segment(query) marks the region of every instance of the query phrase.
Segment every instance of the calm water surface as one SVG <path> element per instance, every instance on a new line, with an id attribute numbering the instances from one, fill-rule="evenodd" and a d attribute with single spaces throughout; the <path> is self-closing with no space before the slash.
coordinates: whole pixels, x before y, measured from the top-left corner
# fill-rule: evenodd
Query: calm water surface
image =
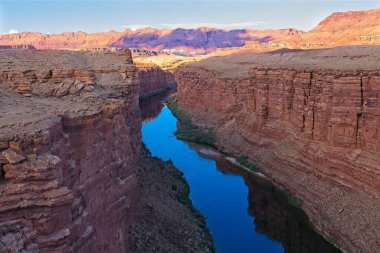
<path id="1" fill-rule="evenodd" d="M 166 95 L 161 95 L 145 100 L 140 103 L 143 113 L 144 122 L 142 128 L 143 141 L 154 156 L 157 156 L 164 160 L 171 159 L 176 166 L 182 171 L 190 187 L 190 197 L 196 207 L 207 219 L 207 224 L 213 236 L 217 251 L 221 253 L 243 253 L 247 252 L 268 253 L 286 252 L 319 253 L 339 252 L 323 239 L 320 235 L 316 234 L 310 226 L 305 215 L 299 210 L 289 205 L 284 194 L 266 180 L 247 172 L 229 163 L 224 157 L 205 147 L 189 143 L 176 139 L 173 133 L 177 127 L 177 121 L 169 109 L 160 103 Z"/>

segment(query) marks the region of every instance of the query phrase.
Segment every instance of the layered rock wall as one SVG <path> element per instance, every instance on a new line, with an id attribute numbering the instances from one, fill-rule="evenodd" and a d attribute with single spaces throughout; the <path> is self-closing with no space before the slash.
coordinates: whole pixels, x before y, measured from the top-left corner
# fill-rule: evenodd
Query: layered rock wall
<path id="1" fill-rule="evenodd" d="M 174 74 L 168 71 L 166 71 L 157 66 L 153 65 L 142 64 L 138 64 L 138 73 L 141 84 L 141 89 L 140 93 L 142 97 L 144 97 L 161 92 L 168 89 L 177 87 L 175 81 Z"/>
<path id="2" fill-rule="evenodd" d="M 379 224 L 380 170 L 380 82 L 379 69 L 375 65 L 373 70 L 345 70 L 302 67 L 302 62 L 293 68 L 285 68 L 287 56 L 280 56 L 285 62 L 277 67 L 259 67 L 245 62 L 238 65 L 230 59 L 215 59 L 212 66 L 206 62 L 182 67 L 176 73 L 179 106 L 193 115 L 193 119 L 197 124 L 214 129 L 216 136 L 216 145 L 220 148 L 238 155 L 246 155 L 261 167 L 264 173 L 280 186 L 289 190 L 302 201 L 302 206 L 315 226 L 347 252 L 374 252 L 380 248 L 377 229 Z M 218 64 L 224 68 L 231 68 L 231 75 L 221 72 L 217 69 Z"/>
<path id="3" fill-rule="evenodd" d="M 1 115 L 0 138 L 0 252 L 128 252 L 128 227 L 131 222 L 131 214 L 138 197 L 136 174 L 140 156 L 141 134 L 141 121 L 138 101 L 140 88 L 136 68 L 132 64 L 127 52 L 113 55 L 102 54 L 59 52 L 59 58 L 55 57 L 51 66 L 41 65 L 35 63 L 34 67 L 27 67 L 30 63 L 20 64 L 17 59 L 32 61 L 43 56 L 49 57 L 56 56 L 56 52 L 23 52 L 3 53 L 2 61 L 6 61 L 13 67 L 9 70 L 2 68 L 2 80 L 0 86 Z M 73 86 L 84 85 L 77 93 L 66 92 L 60 96 L 56 94 L 66 84 Z M 73 56 L 77 63 L 64 64 Z M 44 84 L 49 92 L 38 92 Z M 88 59 L 94 59 L 89 65 Z M 55 64 L 59 65 L 60 69 L 55 68 Z M 31 97 L 21 96 L 26 93 Z M 93 87 L 88 90 L 84 90 L 89 86 Z M 28 58 L 23 54 L 31 54 Z M 11 90 L 19 91 L 20 95 Z M 22 66 L 19 70 L 15 66 Z"/>

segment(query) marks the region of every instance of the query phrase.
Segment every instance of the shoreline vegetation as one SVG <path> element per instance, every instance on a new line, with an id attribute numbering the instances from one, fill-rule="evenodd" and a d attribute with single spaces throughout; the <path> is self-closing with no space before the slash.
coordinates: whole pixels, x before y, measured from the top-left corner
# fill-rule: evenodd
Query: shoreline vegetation
<path id="1" fill-rule="evenodd" d="M 166 92 L 171 91 L 175 92 L 176 88 L 176 86 L 169 86 L 171 87 L 161 88 L 163 89 L 158 89 L 148 93 L 140 95 L 139 98 L 139 100 L 143 100 L 148 99 L 151 97 L 155 97 L 154 96 L 162 94 Z"/>
<path id="2" fill-rule="evenodd" d="M 305 213 L 302 207 L 302 201 L 295 196 L 285 188 L 279 186 L 262 174 L 260 168 L 246 156 L 237 156 L 218 148 L 215 143 L 215 136 L 214 129 L 210 128 L 203 128 L 194 124 L 192 121 L 192 116 L 185 111 L 179 108 L 177 98 L 175 97 L 170 97 L 165 102 L 168 107 L 180 123 L 179 128 L 174 133 L 177 138 L 182 140 L 200 144 L 202 145 L 209 146 L 227 157 L 226 159 L 230 161 L 231 163 L 239 166 L 243 169 L 248 172 L 262 177 L 266 180 L 275 185 L 285 198 L 289 205 L 290 205 L 297 209 L 305 215 L 311 227 L 327 241 L 340 250 L 340 246 L 337 239 L 333 236 L 317 228 L 311 220 L 309 216 Z"/>
<path id="3" fill-rule="evenodd" d="M 261 171 L 248 157 L 243 155 L 239 156 L 226 152 L 217 147 L 215 142 L 216 142 L 214 129 L 210 128 L 205 128 L 195 125 L 192 120 L 192 116 L 188 113 L 178 107 L 177 100 L 175 97 L 169 97 L 165 102 L 168 107 L 178 120 L 180 124 L 179 128 L 174 132 L 175 136 L 179 139 L 200 144 L 208 146 L 216 150 L 226 156 L 234 159 L 239 165 L 252 172 L 260 173 Z"/>

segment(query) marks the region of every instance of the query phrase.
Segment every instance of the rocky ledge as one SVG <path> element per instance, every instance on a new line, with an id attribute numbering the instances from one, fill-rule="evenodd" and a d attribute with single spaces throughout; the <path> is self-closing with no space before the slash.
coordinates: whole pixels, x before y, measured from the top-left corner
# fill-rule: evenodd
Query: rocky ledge
<path id="1" fill-rule="evenodd" d="M 212 58 L 180 67 L 176 72 L 178 106 L 192 115 L 194 124 L 214 130 L 216 147 L 237 156 L 246 157 L 274 182 L 279 186 L 287 189 L 299 199 L 303 208 L 316 228 L 331 242 L 337 245 L 345 252 L 376 252 L 380 247 L 380 216 L 378 211 L 380 207 L 380 66 L 380 46 L 362 47 L 361 46 L 308 51 L 296 51 L 282 50 L 270 53 L 238 55 Z"/>

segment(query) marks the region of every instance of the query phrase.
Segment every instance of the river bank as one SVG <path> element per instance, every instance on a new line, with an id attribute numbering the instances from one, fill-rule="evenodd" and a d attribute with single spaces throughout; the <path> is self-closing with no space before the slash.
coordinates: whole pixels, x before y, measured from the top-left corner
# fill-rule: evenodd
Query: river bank
<path id="1" fill-rule="evenodd" d="M 139 168 L 137 177 L 139 182 L 140 200 L 138 206 L 134 211 L 133 225 L 129 229 L 131 252 L 139 253 L 154 252 L 215 252 L 211 235 L 206 226 L 206 220 L 193 205 L 189 197 L 190 189 L 183 176 L 182 172 L 176 168 L 170 160 L 166 162 L 156 157 L 153 157 L 143 144 Z"/>
<path id="2" fill-rule="evenodd" d="M 179 130 L 182 126 L 167 107 L 161 105 L 161 112 L 155 108 L 156 114 L 149 114 L 149 120 L 144 123 L 142 132 L 143 140 L 154 155 L 164 160 L 171 159 L 176 166 L 182 171 L 190 187 L 190 198 L 195 206 L 207 219 L 207 225 L 213 236 L 217 252 L 251 252 L 253 248 L 261 252 L 339 252 L 314 231 L 306 219 L 302 220 L 297 207 L 290 206 L 287 194 L 279 193 L 278 189 L 267 181 L 259 181 L 263 178 L 255 174 L 247 173 L 243 168 L 232 163 L 221 154 L 205 146 L 197 146 L 176 138 L 173 133 Z M 287 236 L 290 230 L 293 237 Z M 268 206 L 267 201 L 273 202 Z M 271 228 L 264 224 L 271 224 Z M 278 217 L 274 219 L 271 214 Z M 305 224 L 300 226 L 296 224 Z M 284 229 L 276 229 L 280 227 Z"/>
<path id="3" fill-rule="evenodd" d="M 193 142 L 192 146 L 193 146 L 204 156 L 214 159 L 219 160 L 220 163 L 224 164 L 236 165 L 235 173 L 246 175 L 253 175 L 257 178 L 261 178 L 261 182 L 266 181 L 270 182 L 270 179 L 262 173 L 258 167 L 249 159 L 241 156 L 237 157 L 232 154 L 220 149 L 215 143 L 214 135 L 214 130 L 210 128 L 206 129 L 196 125 L 192 121 L 192 116 L 179 108 L 175 96 L 167 100 L 167 104 L 179 121 L 179 127 L 175 133 L 176 136 L 183 140 Z M 301 200 L 297 198 L 281 185 L 276 185 L 274 188 L 279 196 L 280 194 L 285 201 L 290 205 L 294 207 L 296 212 L 298 212 L 300 217 L 302 217 L 303 221 L 309 224 L 311 228 L 320 233 L 319 229 L 309 222 L 309 219 L 302 209 L 302 205 Z M 337 242 L 335 238 L 324 235 L 326 240 L 333 245 L 338 248 Z M 252 184 L 248 179 L 246 184 Z M 205 147 L 200 146 L 196 144 L 205 145 Z M 340 252 L 337 248 L 336 252 Z M 247 176 L 252 179 L 252 176 Z M 335 250 L 331 249 L 333 253 Z M 194 134 L 195 131 L 198 134 Z"/>

